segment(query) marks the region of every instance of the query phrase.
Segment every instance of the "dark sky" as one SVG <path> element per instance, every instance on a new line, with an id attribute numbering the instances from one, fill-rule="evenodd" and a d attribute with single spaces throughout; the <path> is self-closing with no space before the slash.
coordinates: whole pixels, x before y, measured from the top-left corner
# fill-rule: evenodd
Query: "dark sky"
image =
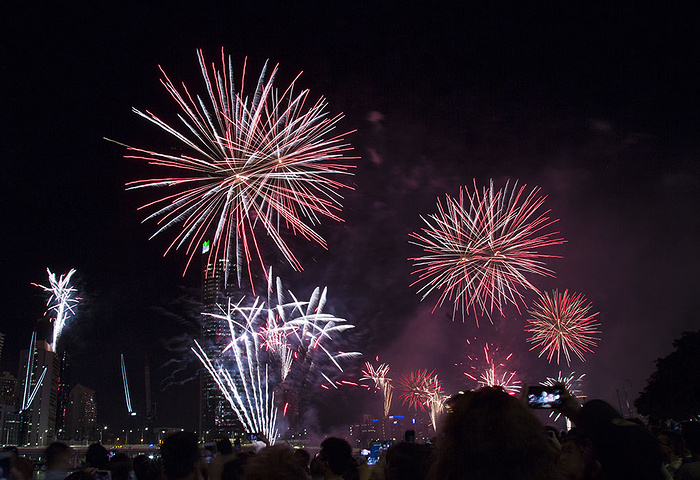
<path id="1" fill-rule="evenodd" d="M 97 390 L 102 422 L 125 424 L 118 353 L 125 352 L 137 409 L 143 408 L 143 359 L 149 355 L 160 423 L 194 428 L 197 382 L 169 386 L 170 358 L 185 359 L 181 341 L 196 331 L 184 299 L 200 285 L 197 269 L 182 277 L 186 257 L 180 252 L 162 256 L 172 234 L 149 241 L 155 225 L 142 223 L 137 207 L 154 196 L 149 192 L 124 192 L 124 183 L 154 174 L 147 167 L 123 158 L 124 150 L 103 137 L 146 148 L 167 145 L 168 137 L 130 112 L 132 106 L 173 119 L 177 109 L 160 84 L 158 66 L 196 92 L 203 92 L 195 51 L 201 47 L 213 61 L 223 45 L 239 67 L 247 55 L 251 78 L 267 59 L 280 64 L 279 86 L 303 71 L 299 86 L 310 88 L 312 97 L 327 96 L 332 113 L 346 113 L 339 129 L 358 131 L 349 137 L 359 158 L 340 224 L 323 224 L 329 250 L 302 241 L 294 245 L 306 271 L 296 274 L 280 261 L 273 266 L 288 288 L 303 297 L 316 285 L 329 285 L 329 310 L 357 325 L 344 346 L 389 362 L 396 375 L 416 368 L 436 369 L 449 391 L 465 385 L 455 366 L 469 353 L 465 339 L 492 342 L 513 354 L 513 364 L 524 382 L 535 383 L 561 369 L 529 351 L 523 331 L 525 317 L 512 310 L 477 329 L 472 318 L 453 323 L 446 308 L 430 315 L 436 297 L 420 303 L 411 282 L 409 258 L 421 253 L 408 244 L 408 234 L 422 227 L 419 215 L 433 213 L 437 197 L 457 194 L 460 186 L 509 179 L 540 187 L 567 243 L 551 250 L 564 258 L 550 261 L 557 279 L 533 279 L 541 289 L 568 288 L 584 294 L 598 312 L 603 331 L 596 353 L 561 370 L 586 373 L 585 394 L 618 403 L 617 391 L 633 400 L 654 369 L 654 359 L 669 353 L 682 331 L 698 329 L 698 246 L 699 219 L 697 49 L 692 12 L 618 1 L 614 6 L 587 2 L 551 7 L 462 1 L 461 5 L 331 1 L 312 8 L 281 1 L 219 2 L 202 1 L 102 5 L 65 2 L 48 6 L 3 5 L 2 130 L 2 314 L 0 330 L 7 335 L 1 367 L 16 374 L 19 349 L 28 347 L 31 332 L 43 315 L 45 298 L 31 282 L 46 283 L 46 267 L 63 274 L 73 267 L 84 300 L 77 318 L 66 332 L 66 348 L 73 360 L 73 380 Z M 318 397 L 320 423 L 332 424 L 324 405 L 337 402 L 344 407 L 334 420 L 352 422 L 376 400 L 364 392 L 343 392 Z M 192 363 L 174 378 L 179 383 L 195 372 Z"/>

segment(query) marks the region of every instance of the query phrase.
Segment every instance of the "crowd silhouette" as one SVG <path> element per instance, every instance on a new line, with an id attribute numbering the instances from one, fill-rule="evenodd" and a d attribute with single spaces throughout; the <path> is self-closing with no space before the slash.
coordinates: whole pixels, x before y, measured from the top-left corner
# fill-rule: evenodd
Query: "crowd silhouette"
<path id="1" fill-rule="evenodd" d="M 40 480 L 374 480 L 587 480 L 591 479 L 608 480 L 687 480 L 700 479 L 700 422 L 685 422 L 677 428 L 653 428 L 636 419 L 624 419 L 615 408 L 601 400 L 591 400 L 582 405 L 566 391 L 557 409 L 572 421 L 573 427 L 563 433 L 542 423 L 525 402 L 496 387 L 486 387 L 474 391 L 462 392 L 450 398 L 433 443 L 416 444 L 414 432 L 407 432 L 405 439 L 388 448 L 374 465 L 368 465 L 364 456 L 353 454 L 353 448 L 345 439 L 334 437 L 323 439 L 315 456 L 304 449 L 281 444 L 261 447 L 256 451 L 234 446 L 227 437 L 216 442 L 216 455 L 207 463 L 201 454 L 202 446 L 196 433 L 184 431 L 170 435 L 161 444 L 160 457 L 152 458 L 142 454 L 132 458 L 120 452 L 110 458 L 106 448 L 99 444 L 90 445 L 80 468 L 74 469 L 70 447 L 58 441 L 46 447 Z M 38 478 L 33 463 L 17 454 L 17 449 L 5 449 L 13 452 L 10 479 L 15 480 L 33 480 Z"/>

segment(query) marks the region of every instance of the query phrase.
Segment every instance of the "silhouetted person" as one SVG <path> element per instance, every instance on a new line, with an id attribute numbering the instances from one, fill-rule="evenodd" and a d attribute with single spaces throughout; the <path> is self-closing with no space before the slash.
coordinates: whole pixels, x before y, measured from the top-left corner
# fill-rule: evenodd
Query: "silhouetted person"
<path id="1" fill-rule="evenodd" d="M 161 467 L 157 461 L 144 454 L 140 454 L 135 457 L 132 462 L 133 473 L 137 480 L 159 480 Z"/>
<path id="2" fill-rule="evenodd" d="M 542 424 L 525 404 L 499 388 L 486 387 L 474 392 L 467 392 L 452 398 L 449 403 L 450 411 L 445 415 L 437 446 L 437 458 L 428 477 L 435 480 L 460 480 L 464 479 L 499 480 L 555 480 L 554 452 L 550 447 Z"/>
<path id="3" fill-rule="evenodd" d="M 11 477 L 15 480 L 32 480 L 34 475 L 34 463 L 28 459 L 24 457 L 20 456 L 16 456 L 14 459 L 13 465 L 11 469 Z"/>
<path id="4" fill-rule="evenodd" d="M 109 469 L 111 473 L 111 480 L 129 480 L 132 467 L 131 466 L 131 461 L 127 454 L 121 452 L 116 454 L 110 459 L 109 464 Z"/>
<path id="5" fill-rule="evenodd" d="M 104 446 L 98 443 L 94 443 L 89 446 L 85 455 L 85 468 L 93 468 L 99 470 L 107 470 L 109 463 L 109 452 Z"/>
<path id="6" fill-rule="evenodd" d="M 592 400 L 582 406 L 567 391 L 563 398 L 564 404 L 559 410 L 573 420 L 586 438 L 586 445 L 582 456 L 584 464 L 584 479 L 613 479 L 660 480 L 667 477 L 663 464 L 663 458 L 658 440 L 643 424 L 623 419 L 617 410 L 608 403 L 598 399 Z"/>
<path id="7" fill-rule="evenodd" d="M 580 429 L 573 427 L 564 436 L 561 443 L 561 447 L 557 459 L 556 465 L 560 480 L 583 480 L 584 476 L 584 453 L 588 439 L 581 433 Z"/>
<path id="8" fill-rule="evenodd" d="M 60 442 L 53 442 L 45 449 L 44 454 L 46 465 L 46 470 L 43 477 L 43 480 L 61 480 L 65 479 L 73 468 L 72 455 L 71 449 L 67 444 Z"/>
<path id="9" fill-rule="evenodd" d="M 243 480 L 307 480 L 308 478 L 305 471 L 294 456 L 292 449 L 285 445 L 276 445 L 263 448 L 256 454 L 249 459 L 245 468 Z"/>
<path id="10" fill-rule="evenodd" d="M 196 434 L 186 431 L 182 431 L 170 435 L 166 438 L 160 448 L 163 470 L 165 476 L 165 480 L 197 480 L 203 478 L 201 472 L 201 460 L 198 443 L 198 438 Z"/>
<path id="11" fill-rule="evenodd" d="M 307 474 L 309 474 L 309 463 L 311 459 L 310 455 L 308 451 L 302 448 L 298 448 L 293 451 L 294 457 Z"/>
<path id="12" fill-rule="evenodd" d="M 689 421 L 682 424 L 682 438 L 686 448 L 690 451 L 691 457 L 684 460 L 675 477 L 676 480 L 700 480 L 700 422 L 691 422 Z"/>
<path id="13" fill-rule="evenodd" d="M 229 438 L 223 438 L 216 441 L 216 445 L 217 453 L 208 466 L 209 480 L 221 480 L 224 466 L 227 462 L 232 461 L 236 459 L 236 454 L 230 441 Z"/>
<path id="14" fill-rule="evenodd" d="M 682 439 L 680 433 L 670 430 L 663 430 L 657 434 L 663 457 L 664 465 L 671 476 L 675 476 L 675 474 L 682 464 L 683 458 L 682 459 L 683 454 Z"/>
<path id="15" fill-rule="evenodd" d="M 433 461 L 433 453 L 431 445 L 418 444 L 407 442 L 401 442 L 390 446 L 386 453 L 385 460 L 385 470 L 386 480 L 425 480 L 427 476 Z"/>
<path id="16" fill-rule="evenodd" d="M 343 480 L 343 475 L 350 466 L 352 458 L 352 448 L 346 440 L 335 437 L 330 437 L 322 441 L 319 457 L 322 462 L 322 467 L 325 480 Z"/>

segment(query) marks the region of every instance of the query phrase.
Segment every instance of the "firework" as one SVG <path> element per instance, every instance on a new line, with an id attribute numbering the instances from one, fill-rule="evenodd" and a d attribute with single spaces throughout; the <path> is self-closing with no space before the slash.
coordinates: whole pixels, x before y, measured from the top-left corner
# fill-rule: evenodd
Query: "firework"
<path id="1" fill-rule="evenodd" d="M 580 360 L 584 361 L 584 354 L 592 352 L 598 339 L 595 335 L 601 332 L 596 328 L 600 326 L 594 319 L 599 313 L 589 314 L 592 304 L 585 299 L 582 294 L 570 293 L 566 289 L 562 295 L 556 290 L 550 294 L 545 292 L 539 299 L 535 301 L 529 313 L 533 318 L 528 319 L 529 326 L 524 330 L 533 334 L 527 341 L 533 344 L 531 350 L 540 348 L 540 358 L 546 351 L 548 361 L 551 362 L 556 352 L 556 363 L 560 364 L 560 355 L 562 351 L 568 366 L 571 363 L 570 352 L 574 352 Z"/>
<path id="2" fill-rule="evenodd" d="M 581 374 L 578 378 L 573 370 L 569 375 L 564 376 L 560 370 L 557 378 L 549 377 L 540 384 L 544 386 L 553 386 L 557 384 L 563 384 L 568 392 L 573 396 L 577 397 L 581 396 L 580 386 L 586 374 Z"/>
<path id="3" fill-rule="evenodd" d="M 179 89 L 161 69 L 163 85 L 181 109 L 179 130 L 150 112 L 133 111 L 162 129 L 177 140 L 184 151 L 179 155 L 126 146 L 132 153 L 126 157 L 144 160 L 154 165 L 177 170 L 181 175 L 140 180 L 127 184 L 128 189 L 168 187 L 170 193 L 140 208 L 153 211 L 143 221 L 158 218 L 158 228 L 152 237 L 179 224 L 179 230 L 166 252 L 184 247 L 189 258 L 185 272 L 203 242 L 212 239 L 209 262 L 222 258 L 235 260 L 240 285 L 242 266 L 246 266 L 252 286 L 251 262 L 259 262 L 265 274 L 259 238 L 269 237 L 291 265 L 299 271 L 302 267 L 284 239 L 281 231 L 288 230 L 325 247 L 325 241 L 314 229 L 323 217 L 339 221 L 341 190 L 349 187 L 340 181 L 339 176 L 351 174 L 346 153 L 352 148 L 344 141 L 344 134 L 334 135 L 334 130 L 342 115 L 330 117 L 326 110 L 328 102 L 323 98 L 311 103 L 308 89 L 296 93 L 295 80 L 281 94 L 273 85 L 277 72 L 277 65 L 267 78 L 267 62 L 263 68 L 251 98 L 245 91 L 245 62 L 239 91 L 234 85 L 232 60 L 221 51 L 221 68 L 206 65 L 202 52 L 197 52 L 206 90 L 204 98 L 193 96 L 184 84 Z"/>
<path id="4" fill-rule="evenodd" d="M 127 411 L 129 415 L 136 415 L 132 408 L 129 389 L 126 370 L 124 356 L 125 355 L 121 354 L 121 367 L 123 382 L 123 386 L 124 388 Z"/>
<path id="5" fill-rule="evenodd" d="M 381 364 L 376 368 L 369 362 L 365 362 L 365 370 L 362 370 L 363 377 L 360 378 L 360 381 L 369 381 L 373 382 L 376 388 L 382 393 L 384 409 L 384 416 L 388 417 L 393 397 L 393 390 L 392 379 L 387 377 L 390 368 L 388 364 Z"/>
<path id="6" fill-rule="evenodd" d="M 250 325 L 254 325 L 263 342 L 263 346 L 271 355 L 273 363 L 279 366 L 279 372 L 282 381 L 286 380 L 295 367 L 295 380 L 302 385 L 307 381 L 308 377 L 322 357 L 326 359 L 339 371 L 344 371 L 339 361 L 360 356 L 359 352 L 332 351 L 328 344 L 344 332 L 355 327 L 344 319 L 323 312 L 327 301 L 327 289 L 315 288 L 308 301 L 299 301 L 293 292 L 287 291 L 289 300 L 285 298 L 283 286 L 278 276 L 273 288 L 273 277 L 271 268 L 268 274 L 268 293 L 267 304 L 258 297 L 250 307 L 235 305 L 235 310 L 249 320 Z"/>
<path id="7" fill-rule="evenodd" d="M 308 301 L 299 301 L 291 291 L 286 291 L 292 301 L 286 301 L 280 279 L 276 278 L 276 289 L 273 289 L 272 274 L 270 270 L 267 303 L 257 296 L 251 306 L 243 306 L 244 298 L 234 304 L 230 299 L 226 307 L 219 306 L 220 314 L 203 313 L 226 323 L 229 327 L 231 340 L 226 346 L 208 356 L 197 342 L 193 350 L 206 369 L 212 376 L 225 397 L 249 433 L 263 432 L 269 440 L 276 432 L 277 409 L 274 403 L 276 389 L 284 382 L 298 389 L 306 387 L 312 374 L 319 368 L 318 373 L 332 385 L 337 386 L 327 375 L 320 370 L 319 365 L 328 362 L 342 372 L 342 360 L 362 355 L 358 352 L 332 351 L 330 345 L 341 333 L 354 327 L 343 319 L 322 312 L 326 302 L 327 290 L 316 288 Z M 222 360 L 227 356 L 231 358 L 229 362 Z"/>
<path id="8" fill-rule="evenodd" d="M 32 389 L 31 385 L 33 381 L 33 372 L 32 367 L 34 364 L 34 357 L 36 354 L 36 332 L 33 332 L 30 343 L 30 347 L 28 352 L 27 365 L 25 376 L 24 390 L 22 400 L 20 407 L 20 413 L 22 413 L 29 409 L 38 391 L 41 387 L 47 371 L 47 367 L 44 365 L 42 372 L 36 382 L 33 389 Z"/>
<path id="9" fill-rule="evenodd" d="M 229 327 L 231 341 L 220 353 L 229 353 L 230 362 L 225 362 L 220 354 L 210 359 L 196 340 L 192 350 L 211 376 L 243 425 L 247 433 L 251 434 L 255 433 L 262 434 L 273 444 L 277 435 L 277 411 L 274 393 L 269 385 L 268 369 L 261 354 L 263 350 L 259 337 L 248 317 L 243 324 L 234 320 L 235 308 L 229 303 L 226 315 L 217 316 L 226 320 Z"/>
<path id="10" fill-rule="evenodd" d="M 51 345 L 52 350 L 56 351 L 59 339 L 65 326 L 69 320 L 75 313 L 74 309 L 79 301 L 75 296 L 77 289 L 70 284 L 70 280 L 76 269 L 71 269 L 66 275 L 62 275 L 57 279 L 55 274 L 47 268 L 49 280 L 49 287 L 37 284 L 31 284 L 43 289 L 51 294 L 47 302 L 48 310 L 55 313 L 55 317 L 53 321 L 53 337 Z"/>
<path id="11" fill-rule="evenodd" d="M 486 343 L 483 349 L 483 360 L 470 356 L 466 357 L 473 362 L 470 368 L 471 372 L 464 372 L 464 375 L 477 383 L 479 387 L 483 387 L 487 386 L 494 387 L 499 386 L 512 395 L 517 394 L 521 388 L 521 382 L 517 378 L 517 372 L 511 369 L 507 366 L 507 362 L 512 358 L 513 353 L 507 354 L 501 361 L 498 347 L 492 352 L 488 343 Z"/>
<path id="12" fill-rule="evenodd" d="M 447 396 L 443 394 L 443 388 L 437 374 L 433 371 L 429 372 L 426 370 L 417 370 L 402 376 L 398 383 L 402 393 L 399 397 L 404 404 L 408 403 L 410 407 L 424 411 L 428 411 L 434 430 L 437 430 L 437 421 L 439 416 L 444 410 L 445 403 Z"/>
<path id="13" fill-rule="evenodd" d="M 479 192 L 475 181 L 473 194 L 465 187 L 459 191 L 459 199 L 446 195 L 445 205 L 438 199 L 438 213 L 421 218 L 427 226 L 419 233 L 411 233 L 412 243 L 424 249 L 425 256 L 412 258 L 418 278 L 412 285 L 421 284 L 418 293 L 422 295 L 421 301 L 434 291 L 441 292 L 433 311 L 447 300 L 453 301 L 453 319 L 460 309 L 463 317 L 472 311 L 478 320 L 478 314 L 490 316 L 495 309 L 503 315 L 503 307 L 510 302 L 520 311 L 520 304 L 524 302 L 521 290 L 539 291 L 526 277 L 530 274 L 553 276 L 553 272 L 545 267 L 543 259 L 557 256 L 539 253 L 539 249 L 566 242 L 555 232 L 547 231 L 555 221 L 548 216 L 549 210 L 537 213 L 547 197 L 539 196 L 539 188 L 534 188 L 529 194 L 525 194 L 525 185 L 518 188 L 517 181 L 510 190 L 508 182 L 502 190 L 495 190 L 492 180 L 488 187 Z"/>
<path id="14" fill-rule="evenodd" d="M 573 371 L 568 375 L 564 376 L 560 370 L 557 378 L 549 377 L 544 381 L 539 383 L 544 386 L 554 386 L 558 384 L 564 385 L 566 389 L 573 397 L 581 397 L 581 392 L 579 388 L 586 374 L 582 374 L 577 377 Z M 555 416 L 554 421 L 559 419 L 561 415 L 561 412 L 555 412 L 550 412 L 549 417 Z M 567 417 L 567 427 L 571 423 Z"/>

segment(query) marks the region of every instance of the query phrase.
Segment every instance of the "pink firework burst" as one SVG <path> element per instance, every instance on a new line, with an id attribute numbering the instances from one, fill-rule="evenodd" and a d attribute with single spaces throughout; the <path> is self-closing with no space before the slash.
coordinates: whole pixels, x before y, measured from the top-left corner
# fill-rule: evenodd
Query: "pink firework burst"
<path id="1" fill-rule="evenodd" d="M 430 372 L 419 369 L 404 375 L 398 380 L 398 387 L 401 392 L 399 397 L 404 405 L 408 403 L 409 407 L 426 411 L 426 407 L 430 409 L 430 400 L 436 395 L 442 394 L 442 385 L 437 375 L 434 370 Z"/>
<path id="2" fill-rule="evenodd" d="M 221 68 L 206 65 L 202 52 L 197 52 L 206 90 L 204 97 L 193 95 L 184 84 L 178 87 L 164 72 L 161 82 L 180 108 L 178 129 L 150 112 L 133 111 L 177 139 L 182 153 L 161 153 L 141 148 L 127 147 L 132 153 L 126 157 L 138 159 L 180 174 L 129 182 L 127 189 L 162 188 L 170 192 L 140 208 L 152 211 L 144 220 L 159 219 L 155 236 L 168 229 L 179 229 L 167 252 L 184 247 L 189 258 L 185 272 L 202 244 L 209 250 L 209 262 L 226 258 L 229 266 L 235 263 L 240 285 L 242 266 L 246 267 L 252 284 L 251 263 L 257 262 L 266 274 L 259 240 L 268 237 L 297 271 L 303 269 L 283 237 L 285 230 L 325 246 L 325 241 L 314 229 L 323 217 L 340 221 L 341 189 L 350 188 L 339 179 L 350 173 L 349 157 L 344 154 L 352 148 L 344 141 L 344 134 L 333 134 L 341 115 L 330 117 L 326 111 L 327 103 L 324 98 L 311 102 L 308 90 L 295 91 L 296 78 L 282 93 L 272 86 L 278 71 L 276 65 L 267 78 L 267 63 L 249 97 L 245 90 L 245 62 L 239 90 L 234 87 L 232 60 L 221 51 Z"/>
<path id="3" fill-rule="evenodd" d="M 422 248 L 426 255 L 410 259 L 417 268 L 413 273 L 419 276 L 411 285 L 420 284 L 421 301 L 434 291 L 439 291 L 440 295 L 433 311 L 447 300 L 454 302 L 452 319 L 460 309 L 463 317 L 472 310 L 477 318 L 479 314 L 490 316 L 494 309 L 503 314 L 503 307 L 510 303 L 520 310 L 519 304 L 524 304 L 522 290 L 539 291 L 526 277 L 530 274 L 553 276 L 553 272 L 544 266 L 543 259 L 557 256 L 541 254 L 539 249 L 566 242 L 548 228 L 558 220 L 548 217 L 549 210 L 538 213 L 547 197 L 539 195 L 539 188 L 534 188 L 529 194 L 525 193 L 526 184 L 518 188 L 517 181 L 510 190 L 507 182 L 503 189 L 495 190 L 493 181 L 479 193 L 475 180 L 473 193 L 469 193 L 467 187 L 461 188 L 458 199 L 447 195 L 444 204 L 438 199 L 438 212 L 422 218 L 427 226 L 421 229 L 421 233 L 411 233 L 412 243 Z"/>
<path id="4" fill-rule="evenodd" d="M 510 369 L 507 365 L 513 356 L 513 352 L 502 357 L 498 347 L 492 350 L 487 342 L 483 349 L 483 359 L 468 354 L 467 358 L 471 361 L 470 370 L 464 373 L 465 376 L 476 382 L 479 387 L 489 386 L 493 387 L 497 386 L 502 388 L 512 395 L 517 394 L 521 388 L 521 382 L 517 377 L 517 371 Z"/>
<path id="5" fill-rule="evenodd" d="M 584 354 L 592 352 L 598 339 L 595 335 L 601 333 L 597 328 L 601 325 L 594 320 L 598 313 L 589 314 L 592 304 L 585 299 L 582 294 L 570 293 L 566 289 L 562 295 L 555 289 L 551 295 L 545 292 L 540 298 L 533 303 L 533 308 L 529 312 L 532 318 L 528 319 L 529 326 L 524 330 L 533 334 L 527 341 L 533 344 L 531 351 L 540 347 L 539 357 L 547 352 L 547 358 L 550 363 L 556 354 L 556 363 L 560 364 L 560 355 L 562 351 L 568 366 L 571 363 L 570 352 L 574 352 L 581 361 L 585 361 Z"/>

